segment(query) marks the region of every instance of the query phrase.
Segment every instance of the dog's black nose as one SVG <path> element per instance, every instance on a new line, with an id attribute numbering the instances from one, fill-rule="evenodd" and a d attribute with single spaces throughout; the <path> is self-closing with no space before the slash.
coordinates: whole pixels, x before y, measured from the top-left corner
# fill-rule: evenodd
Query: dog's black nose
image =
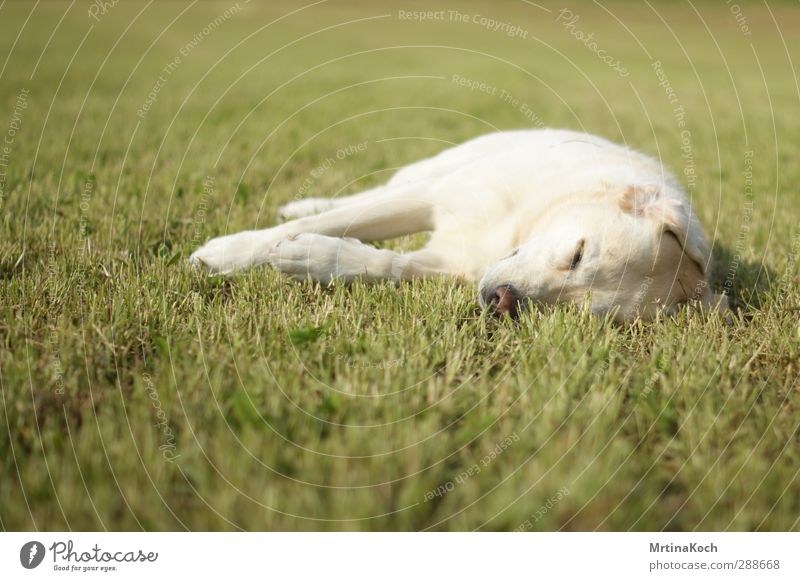
<path id="1" fill-rule="evenodd" d="M 521 296 L 515 287 L 509 284 L 496 287 L 487 301 L 488 305 L 497 316 L 502 316 L 507 314 L 512 318 L 516 319 L 518 315 L 521 301 Z"/>

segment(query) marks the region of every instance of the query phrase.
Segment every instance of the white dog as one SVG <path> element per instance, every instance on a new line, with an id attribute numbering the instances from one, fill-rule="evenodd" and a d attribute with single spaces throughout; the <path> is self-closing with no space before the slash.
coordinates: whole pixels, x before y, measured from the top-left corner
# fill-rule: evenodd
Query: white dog
<path id="1" fill-rule="evenodd" d="M 327 283 L 334 280 L 398 280 L 447 275 L 478 282 L 480 305 L 514 316 L 528 303 L 553 304 L 558 301 L 589 302 L 594 313 L 612 313 L 617 320 L 651 316 L 660 309 L 691 301 L 709 307 L 713 299 L 707 281 L 710 255 L 705 236 L 679 183 L 657 160 L 592 135 L 563 130 L 526 130 L 495 133 L 480 137 L 399 170 L 386 185 L 340 199 L 306 199 L 281 207 L 282 215 L 296 219 L 265 230 L 243 232 L 213 239 L 192 254 L 191 261 L 217 274 L 230 274 L 266 263 L 291 277 Z M 402 254 L 364 244 L 422 231 L 431 231 L 429 242 L 422 250 Z"/>

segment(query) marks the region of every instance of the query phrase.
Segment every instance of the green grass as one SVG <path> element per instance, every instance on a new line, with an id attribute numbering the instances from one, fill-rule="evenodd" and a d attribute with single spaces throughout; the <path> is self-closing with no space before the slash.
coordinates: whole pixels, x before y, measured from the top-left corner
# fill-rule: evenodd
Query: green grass
<path id="1" fill-rule="evenodd" d="M 799 14 L 796 5 L 741 3 L 751 34 L 745 36 L 725 3 L 574 4 L 577 25 L 630 72 L 622 78 L 556 20 L 557 14 L 517 1 L 426 5 L 332 0 L 293 14 L 299 2 L 244 4 L 207 35 L 202 29 L 235 3 L 120 3 L 93 21 L 85 3 L 0 3 L 0 132 L 7 135 L 21 89 L 28 91 L 6 165 L 0 209 L 0 526 L 7 530 L 31 529 L 530 530 L 800 530 L 799 345 L 800 155 L 797 75 Z M 659 156 L 692 186 L 692 199 L 715 244 L 714 290 L 727 289 L 740 308 L 731 322 L 689 311 L 656 323 L 617 326 L 568 308 L 536 313 L 515 324 L 486 318 L 476 307 L 474 289 L 445 282 L 322 288 L 291 282 L 266 269 L 225 282 L 193 274 L 183 260 L 204 240 L 222 233 L 272 224 L 277 205 L 295 197 L 355 191 L 387 179 L 393 169 L 483 132 L 536 125 L 536 119 L 549 126 L 583 128 Z M 400 20 L 397 11 L 424 7 L 481 15 L 522 27 L 528 38 L 512 37 L 471 22 Z M 166 77 L 148 113 L 137 116 L 160 73 L 194 37 L 201 39 Z M 681 129 L 652 64 L 658 59 L 687 116 Z M 507 91 L 517 103 L 454 83 L 455 74 Z M 420 235 L 387 244 L 409 249 L 423 242 Z M 691 161 L 681 151 L 683 129 L 689 130 Z M 366 147 L 337 159 L 337 150 L 362 143 Z"/>

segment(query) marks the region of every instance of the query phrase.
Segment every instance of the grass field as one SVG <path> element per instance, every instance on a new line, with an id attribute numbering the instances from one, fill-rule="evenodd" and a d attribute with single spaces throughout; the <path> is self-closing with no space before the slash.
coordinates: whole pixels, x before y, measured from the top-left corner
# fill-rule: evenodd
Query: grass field
<path id="1" fill-rule="evenodd" d="M 521 1 L 428 3 L 334 0 L 311 3 L 232 2 L 147 3 L 0 2 L 0 309 L 0 525 L 3 529 L 216 530 L 800 530 L 800 323 L 800 193 L 799 10 L 796 3 L 579 3 L 539 5 Z M 277 205 L 295 198 L 339 195 L 382 182 L 398 167 L 483 132 L 541 125 L 584 129 L 657 155 L 682 178 L 715 246 L 714 290 L 728 293 L 739 308 L 731 322 L 689 311 L 664 321 L 617 326 L 565 307 L 529 315 L 516 325 L 486 317 L 476 306 L 474 289 L 447 282 L 320 288 L 259 270 L 229 281 L 193 274 L 184 258 L 209 237 L 274 223 Z M 420 236 L 390 242 L 392 248 L 414 248 Z M 415 10 L 442 10 L 421 22 Z"/>

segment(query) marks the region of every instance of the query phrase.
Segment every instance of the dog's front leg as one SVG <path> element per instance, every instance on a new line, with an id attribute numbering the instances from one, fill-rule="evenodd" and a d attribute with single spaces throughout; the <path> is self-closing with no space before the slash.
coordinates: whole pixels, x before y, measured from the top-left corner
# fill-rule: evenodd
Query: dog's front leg
<path id="1" fill-rule="evenodd" d="M 369 194 L 359 201 L 315 215 L 295 220 L 264 230 L 242 232 L 213 239 L 194 252 L 190 258 L 192 265 L 205 267 L 209 272 L 216 274 L 230 274 L 266 263 L 270 250 L 281 240 L 304 233 L 315 233 L 333 237 L 351 236 L 364 241 L 382 240 L 433 228 L 433 206 L 421 184 L 410 184 L 383 188 Z"/>
<path id="2" fill-rule="evenodd" d="M 304 280 L 309 279 L 325 283 L 337 280 L 348 282 L 358 279 L 374 281 L 381 280 L 389 280 L 396 281 L 437 276 L 446 274 L 437 255 L 425 250 L 404 254 L 382 249 L 378 249 L 351 238 L 338 238 L 315 234 L 301 234 L 282 241 L 270 250 L 267 260 L 274 268 L 296 279 Z"/>

